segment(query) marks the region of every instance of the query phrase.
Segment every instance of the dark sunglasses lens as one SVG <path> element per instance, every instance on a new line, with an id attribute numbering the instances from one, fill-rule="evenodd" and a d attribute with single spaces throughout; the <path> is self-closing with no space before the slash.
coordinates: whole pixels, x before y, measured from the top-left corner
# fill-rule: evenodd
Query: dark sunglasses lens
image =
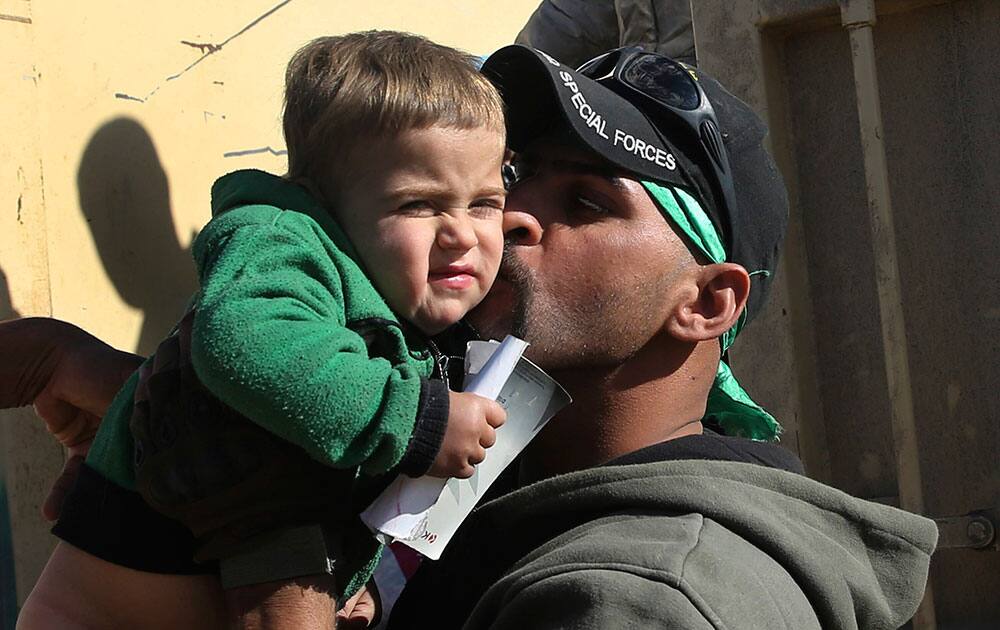
<path id="1" fill-rule="evenodd" d="M 509 191 L 511 187 L 515 184 L 518 178 L 517 175 L 517 171 L 515 166 L 509 163 L 502 164 L 502 179 L 505 190 Z"/>
<path id="2" fill-rule="evenodd" d="M 676 63 L 658 56 L 644 55 L 635 59 L 623 72 L 622 79 L 634 88 L 655 99 L 678 109 L 692 111 L 698 108 L 700 103 L 699 91 L 693 79 L 683 67 Z"/>

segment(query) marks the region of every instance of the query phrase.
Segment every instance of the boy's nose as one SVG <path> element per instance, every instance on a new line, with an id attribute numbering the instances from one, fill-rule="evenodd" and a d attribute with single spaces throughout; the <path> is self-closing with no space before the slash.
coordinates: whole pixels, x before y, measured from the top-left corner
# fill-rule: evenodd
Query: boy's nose
<path id="1" fill-rule="evenodd" d="M 456 217 L 446 217 L 444 226 L 438 231 L 437 242 L 440 248 L 450 250 L 470 250 L 478 244 L 478 239 L 471 218 L 463 214 Z"/>

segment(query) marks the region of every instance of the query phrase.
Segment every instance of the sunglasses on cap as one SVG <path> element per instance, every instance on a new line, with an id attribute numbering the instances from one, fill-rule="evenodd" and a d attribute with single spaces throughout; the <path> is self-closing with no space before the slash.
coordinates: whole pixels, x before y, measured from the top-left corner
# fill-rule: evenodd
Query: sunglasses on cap
<path id="1" fill-rule="evenodd" d="M 638 108 L 666 138 L 681 148 L 685 154 L 700 166 L 714 189 L 716 197 L 726 207 L 718 209 L 728 217 L 735 211 L 736 205 L 732 173 L 715 112 L 699 82 L 687 66 L 668 57 L 633 46 L 620 48 L 601 55 L 581 65 L 576 71 L 618 94 Z"/>

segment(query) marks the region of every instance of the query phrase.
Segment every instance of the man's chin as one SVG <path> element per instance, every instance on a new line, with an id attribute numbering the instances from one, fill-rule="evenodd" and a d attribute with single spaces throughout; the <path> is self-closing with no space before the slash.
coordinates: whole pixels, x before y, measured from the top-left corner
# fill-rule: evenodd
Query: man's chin
<path id="1" fill-rule="evenodd" d="M 513 314 L 516 303 L 515 291 L 510 283 L 498 278 L 485 298 L 473 309 L 467 314 L 466 318 L 484 338 L 501 339 L 511 332 L 513 323 Z"/>

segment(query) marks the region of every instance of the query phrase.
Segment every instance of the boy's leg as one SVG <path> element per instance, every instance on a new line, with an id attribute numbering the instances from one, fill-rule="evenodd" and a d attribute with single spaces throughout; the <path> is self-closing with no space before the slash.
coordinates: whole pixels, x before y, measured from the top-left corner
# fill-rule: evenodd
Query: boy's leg
<path id="1" fill-rule="evenodd" d="M 334 560 L 337 556 L 336 534 L 316 525 L 285 529 L 266 536 L 251 550 L 219 559 L 221 581 L 224 587 L 230 627 L 245 630 L 331 630 L 334 626 L 337 608 L 335 579 L 333 575 Z"/>
<path id="2" fill-rule="evenodd" d="M 217 578 L 213 575 L 185 576 L 142 572 L 105 561 L 60 541 L 23 607 L 17 623 L 17 630 L 109 630 L 142 628 L 151 630 L 185 628 L 213 629 L 238 628 L 249 630 L 331 630 L 334 626 L 337 606 L 333 597 L 333 578 L 329 575 L 312 576 L 277 582 L 240 587 L 223 592 Z"/>
<path id="3" fill-rule="evenodd" d="M 185 628 L 226 628 L 226 612 L 220 583 L 215 575 L 172 575 L 142 572 L 105 561 L 61 541 L 56 547 L 43 572 L 23 607 L 17 625 L 18 630 L 104 629 L 109 630 L 142 628 L 151 630 Z"/>
<path id="4" fill-rule="evenodd" d="M 337 606 L 334 596 L 335 591 L 333 577 L 323 574 L 233 588 L 226 591 L 225 595 L 231 627 L 246 630 L 333 630 L 335 623 Z"/>
<path id="5" fill-rule="evenodd" d="M 181 526 L 153 512 L 138 495 L 119 486 L 84 464 L 62 507 L 60 519 L 52 531 L 60 540 L 21 612 L 18 627 L 24 630 L 56 628 L 225 628 L 226 612 L 222 589 L 216 569 L 191 562 L 195 540 Z"/>

